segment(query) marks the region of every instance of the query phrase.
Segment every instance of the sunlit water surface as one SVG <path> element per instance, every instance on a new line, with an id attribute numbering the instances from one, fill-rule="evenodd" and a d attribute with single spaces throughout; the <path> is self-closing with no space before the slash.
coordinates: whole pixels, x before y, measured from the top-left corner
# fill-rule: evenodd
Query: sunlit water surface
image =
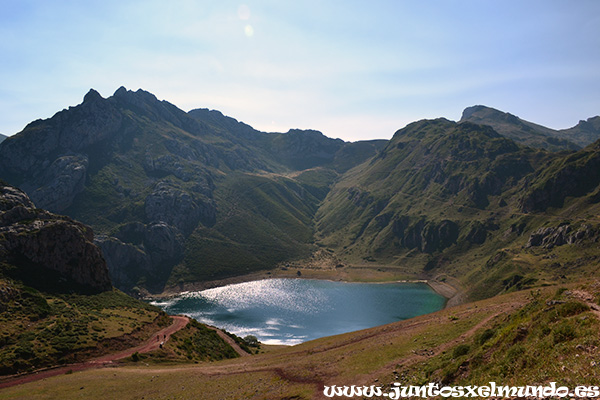
<path id="1" fill-rule="evenodd" d="M 318 338 L 377 326 L 436 311 L 444 307 L 445 299 L 425 284 L 417 283 L 370 284 L 366 283 L 347 283 L 322 280 L 292 279 L 268 279 L 225 286 L 197 292 L 187 292 L 170 299 L 151 302 L 171 314 L 185 314 L 201 322 L 222 328 L 239 336 L 254 335 L 263 343 L 291 345 Z"/>

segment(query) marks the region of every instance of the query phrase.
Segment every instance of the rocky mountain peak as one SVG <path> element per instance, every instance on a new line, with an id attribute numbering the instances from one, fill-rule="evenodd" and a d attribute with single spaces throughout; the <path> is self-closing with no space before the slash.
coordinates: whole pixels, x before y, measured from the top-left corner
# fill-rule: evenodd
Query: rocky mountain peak
<path id="1" fill-rule="evenodd" d="M 136 91 L 127 90 L 123 85 L 120 88 L 116 90 L 113 96 L 114 98 L 122 100 L 133 103 L 138 105 L 142 103 L 150 103 L 159 102 L 155 95 L 149 92 L 139 89 Z"/>
<path id="2" fill-rule="evenodd" d="M 88 92 L 84 97 L 84 103 L 88 103 L 100 100 L 104 100 L 104 99 L 96 90 L 92 88 Z"/>
<path id="3" fill-rule="evenodd" d="M 581 120 L 573 129 L 578 129 L 584 132 L 589 133 L 595 134 L 600 136 L 600 116 L 597 116 L 586 119 L 588 120 Z"/>
<path id="4" fill-rule="evenodd" d="M 507 122 L 518 125 L 524 124 L 523 122 L 515 115 L 482 105 L 475 105 L 477 106 L 468 107 L 464 110 L 460 121 L 463 122 L 468 120 L 476 123 L 480 122 L 485 124 L 493 121 L 502 122 Z"/>
<path id="5" fill-rule="evenodd" d="M 481 105 L 473 105 L 475 106 L 468 107 L 464 109 L 461 117 L 461 121 L 469 118 L 475 114 L 484 110 L 488 109 L 488 107 Z"/>
<path id="6" fill-rule="evenodd" d="M 113 95 L 115 97 L 123 97 L 128 91 L 124 86 L 120 86 L 115 92 Z"/>

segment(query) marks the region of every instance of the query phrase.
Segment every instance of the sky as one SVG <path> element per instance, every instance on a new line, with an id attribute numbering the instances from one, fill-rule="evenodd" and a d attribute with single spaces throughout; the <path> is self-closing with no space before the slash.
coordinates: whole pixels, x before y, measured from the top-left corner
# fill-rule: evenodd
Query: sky
<path id="1" fill-rule="evenodd" d="M 578 121 L 600 114 L 600 0 L 433 0 L 357 1 L 316 0 L 296 1 L 86 0 L 0 0 L 0 133 L 11 136 L 33 120 L 52 117 L 57 111 L 79 104 L 91 87 L 107 98 L 121 86 L 131 90 L 142 88 L 186 111 L 196 108 L 214 109 L 263 131 L 285 132 L 292 128 L 321 130 L 325 135 L 350 141 L 391 137 L 395 131 L 418 119 L 443 117 L 458 121 L 464 108 L 481 103 L 558 130 L 576 125 Z"/>

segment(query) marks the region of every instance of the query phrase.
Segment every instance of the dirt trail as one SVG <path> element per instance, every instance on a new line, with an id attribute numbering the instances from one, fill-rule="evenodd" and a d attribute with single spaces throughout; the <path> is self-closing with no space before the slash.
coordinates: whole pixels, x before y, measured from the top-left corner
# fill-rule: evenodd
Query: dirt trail
<path id="1" fill-rule="evenodd" d="M 164 343 L 171 338 L 169 337 L 174 333 L 185 327 L 189 323 L 189 318 L 184 316 L 171 316 L 173 321 L 171 325 L 155 333 L 141 345 L 116 353 L 106 355 L 87 362 L 90 363 L 98 363 L 109 362 L 118 360 L 129 357 L 135 353 L 146 353 L 160 348 L 161 343 Z"/>
<path id="2" fill-rule="evenodd" d="M 116 361 L 126 358 L 136 353 L 146 353 L 158 349 L 161 343 L 166 342 L 170 337 L 174 333 L 185 327 L 189 323 L 189 318 L 184 316 L 171 316 L 173 321 L 171 325 L 153 334 L 150 338 L 140 345 L 117 353 L 110 354 L 84 362 L 41 370 L 27 375 L 12 376 L 0 381 L 0 389 L 35 381 L 46 378 L 77 371 L 93 368 L 100 368 L 112 365 Z"/>
<path id="3" fill-rule="evenodd" d="M 600 320 L 600 309 L 599 305 L 594 302 L 594 296 L 588 292 L 583 290 L 571 290 L 571 296 L 583 302 L 589 306 L 592 313 Z"/>
<path id="4" fill-rule="evenodd" d="M 217 332 L 217 334 L 233 348 L 240 356 L 241 357 L 245 357 L 251 355 L 245 351 L 229 336 L 219 329 L 215 327 L 206 325 L 208 328 L 213 330 Z"/>

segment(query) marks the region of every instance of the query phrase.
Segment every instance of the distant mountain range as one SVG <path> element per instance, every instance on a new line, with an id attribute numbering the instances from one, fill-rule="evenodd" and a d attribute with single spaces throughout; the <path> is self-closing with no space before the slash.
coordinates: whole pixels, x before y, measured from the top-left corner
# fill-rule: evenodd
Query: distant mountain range
<path id="1" fill-rule="evenodd" d="M 106 100 L 92 89 L 81 104 L 60 112 L 50 119 L 35 121 L 0 145 L 0 177 L 26 191 L 37 206 L 65 214 L 94 227 L 114 284 L 122 290 L 160 292 L 166 287 L 239 275 L 310 257 L 318 248 L 336 255 L 345 265 L 378 264 L 398 269 L 410 277 L 446 274 L 460 278 L 475 299 L 572 274 L 567 263 L 578 264 L 577 274 L 587 273 L 600 253 L 592 243 L 597 239 L 600 191 L 599 117 L 591 118 L 568 130 L 556 131 L 483 106 L 467 107 L 459 123 L 443 119 L 417 121 L 398 131 L 392 139 L 350 143 L 328 138 L 318 131 L 291 130 L 286 133 L 264 133 L 217 111 L 202 109 L 185 112 L 143 90 L 134 92 L 121 88 Z M 553 248 L 562 246 L 560 268 L 548 261 Z"/>
<path id="2" fill-rule="evenodd" d="M 577 150 L 584 147 L 600 138 L 600 117 L 596 116 L 580 122 L 574 127 L 563 130 L 556 130 L 523 120 L 511 114 L 484 106 L 479 105 L 465 108 L 460 122 L 470 122 L 492 126 L 497 132 L 517 142 L 528 146 L 547 149 L 552 151 L 563 150 Z"/>

